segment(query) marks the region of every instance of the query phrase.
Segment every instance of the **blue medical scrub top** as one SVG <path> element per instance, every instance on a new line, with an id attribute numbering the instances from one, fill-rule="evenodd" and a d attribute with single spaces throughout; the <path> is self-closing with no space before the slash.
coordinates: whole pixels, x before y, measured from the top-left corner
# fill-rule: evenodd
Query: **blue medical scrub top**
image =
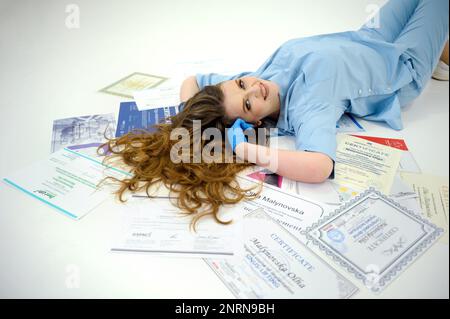
<path id="1" fill-rule="evenodd" d="M 402 129 L 401 108 L 418 94 L 408 96 L 400 94 L 402 88 L 415 89 L 416 75 L 410 59 L 404 54 L 406 48 L 400 44 L 381 41 L 355 31 L 343 32 L 289 40 L 278 48 L 263 64 L 257 71 L 240 73 L 235 75 L 205 74 L 197 74 L 196 79 L 200 88 L 245 76 L 252 76 L 276 82 L 280 88 L 281 107 L 277 127 L 282 135 L 296 135 L 296 149 L 323 153 L 336 160 L 336 123 L 345 111 L 368 120 L 385 122 L 394 129 Z"/>

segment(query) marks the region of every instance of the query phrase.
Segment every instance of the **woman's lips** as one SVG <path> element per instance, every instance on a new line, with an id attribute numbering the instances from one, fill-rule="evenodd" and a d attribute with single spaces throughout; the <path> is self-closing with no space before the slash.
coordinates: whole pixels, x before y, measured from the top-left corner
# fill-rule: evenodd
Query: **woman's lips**
<path id="1" fill-rule="evenodd" d="M 268 88 L 264 83 L 260 82 L 263 90 L 262 94 L 264 98 L 265 101 L 269 95 L 269 90 Z"/>

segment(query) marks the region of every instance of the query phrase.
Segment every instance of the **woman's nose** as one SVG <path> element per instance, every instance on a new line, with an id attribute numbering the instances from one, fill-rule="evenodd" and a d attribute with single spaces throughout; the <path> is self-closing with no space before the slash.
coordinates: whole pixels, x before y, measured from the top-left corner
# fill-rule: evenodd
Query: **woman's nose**
<path id="1" fill-rule="evenodd" d="M 251 86 L 249 90 L 250 90 L 250 94 L 254 95 L 256 97 L 261 97 L 261 91 L 260 86 L 258 82 L 255 83 Z"/>

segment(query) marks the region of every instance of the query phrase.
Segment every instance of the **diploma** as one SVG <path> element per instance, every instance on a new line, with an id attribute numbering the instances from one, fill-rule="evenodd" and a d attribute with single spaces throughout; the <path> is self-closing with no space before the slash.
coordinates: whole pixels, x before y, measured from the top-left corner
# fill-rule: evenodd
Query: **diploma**
<path id="1" fill-rule="evenodd" d="M 148 89 L 155 87 L 165 81 L 168 78 L 159 76 L 136 72 L 135 72 L 100 90 L 102 92 L 120 96 L 129 98 L 133 98 L 133 92 Z"/>
<path id="2" fill-rule="evenodd" d="M 374 187 L 384 194 L 388 195 L 398 168 L 402 153 L 401 150 L 349 135 L 339 134 L 337 136 L 338 144 L 336 154 L 335 177 L 334 182 L 342 186 L 361 191 L 370 187 Z"/>
<path id="3" fill-rule="evenodd" d="M 412 154 L 409 150 L 405 140 L 401 139 L 386 138 L 382 137 L 367 136 L 355 135 L 351 135 L 360 138 L 379 144 L 384 145 L 401 150 L 402 154 L 398 169 L 401 171 L 416 172 L 420 173 L 421 170 L 414 158 Z"/>
<path id="4" fill-rule="evenodd" d="M 328 265 L 297 239 L 266 214 L 265 210 L 259 208 L 251 212 L 247 213 L 243 219 L 244 235 L 243 241 L 244 251 L 242 258 L 238 259 L 223 260 L 205 259 L 207 263 L 237 298 L 347 298 L 357 292 L 358 288 Z"/>
<path id="5" fill-rule="evenodd" d="M 362 193 L 329 215 L 315 223 L 303 232 L 309 240 L 333 260 L 353 274 L 374 292 L 379 292 L 420 255 L 435 242 L 438 237 L 442 234 L 443 230 L 422 217 L 418 214 L 405 208 L 390 198 L 372 188 Z"/>
<path id="6" fill-rule="evenodd" d="M 248 212 L 260 208 L 264 209 L 272 218 L 289 231 L 299 237 L 302 230 L 316 221 L 332 210 L 331 206 L 310 199 L 293 193 L 284 191 L 278 187 L 267 184 L 263 184 L 262 190 L 255 199 L 242 202 L 243 209 Z M 255 192 L 259 187 L 260 183 L 249 177 L 239 175 L 238 180 L 241 187 L 247 189 L 255 187 Z"/>
<path id="7" fill-rule="evenodd" d="M 446 234 L 442 237 L 441 241 L 448 244 L 448 226 L 449 222 L 448 218 L 449 214 L 449 191 L 448 178 L 424 174 L 420 174 L 408 172 L 401 172 L 401 179 L 410 186 L 418 197 L 418 202 L 421 208 L 423 215 L 429 219 L 434 223 L 445 230 Z"/>
<path id="8" fill-rule="evenodd" d="M 53 131 L 51 145 L 51 153 L 64 148 L 67 147 L 87 146 L 92 145 L 94 148 L 106 142 L 105 136 L 114 136 L 116 128 L 116 121 L 115 116 L 112 112 L 108 114 L 104 114 L 74 117 L 55 120 L 53 123 Z M 85 152 L 86 148 L 80 148 Z"/>
<path id="9" fill-rule="evenodd" d="M 48 159 L 37 162 L 12 174 L 3 180 L 8 184 L 39 200 L 56 209 L 65 215 L 74 219 L 79 219 L 85 215 L 105 200 L 111 196 L 109 187 L 104 186 L 100 188 L 99 184 L 105 177 L 109 176 L 121 179 L 131 176 L 127 172 L 105 165 L 100 161 L 69 149 L 65 148 L 50 155 Z"/>
<path id="10" fill-rule="evenodd" d="M 134 92 L 134 100 L 140 111 L 141 110 L 146 110 L 150 109 L 159 108 L 165 105 L 180 105 L 180 97 L 179 93 L 181 84 L 179 81 L 171 79 L 158 86 L 154 88 Z"/>
<path id="11" fill-rule="evenodd" d="M 196 233 L 190 227 L 192 215 L 182 215 L 180 210 L 172 204 L 170 198 L 133 198 L 134 202 L 124 206 L 121 227 L 116 235 L 117 239 L 110 251 L 115 252 L 146 253 L 150 254 L 174 257 L 203 258 L 207 257 L 230 258 L 241 252 L 242 225 L 239 216 L 233 213 L 233 209 L 229 206 L 226 210 L 223 206 L 219 212 L 219 218 L 224 221 L 232 220 L 231 224 L 226 225 L 217 223 L 211 215 L 201 218 L 196 226 Z"/>

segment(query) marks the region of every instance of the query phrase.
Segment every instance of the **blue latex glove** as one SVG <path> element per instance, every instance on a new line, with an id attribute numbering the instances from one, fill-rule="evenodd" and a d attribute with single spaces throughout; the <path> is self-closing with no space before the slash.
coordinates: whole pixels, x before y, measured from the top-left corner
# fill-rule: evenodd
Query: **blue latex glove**
<path id="1" fill-rule="evenodd" d="M 253 128 L 253 125 L 248 123 L 243 120 L 239 118 L 234 122 L 234 123 L 231 128 L 228 129 L 227 132 L 228 141 L 232 147 L 233 152 L 235 152 L 235 150 L 236 146 L 243 142 L 247 142 L 247 140 L 244 134 L 244 131 L 249 128 Z"/>

